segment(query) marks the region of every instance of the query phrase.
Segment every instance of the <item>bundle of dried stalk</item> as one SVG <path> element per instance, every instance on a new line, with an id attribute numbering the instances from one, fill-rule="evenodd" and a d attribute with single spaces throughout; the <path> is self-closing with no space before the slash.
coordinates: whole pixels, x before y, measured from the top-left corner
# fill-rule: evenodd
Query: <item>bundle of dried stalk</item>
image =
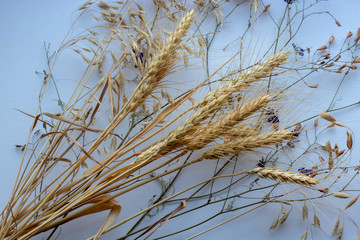
<path id="1" fill-rule="evenodd" d="M 155 95 L 163 86 L 164 78 L 171 74 L 173 68 L 179 59 L 179 53 L 184 47 L 184 39 L 193 23 L 195 14 L 194 10 L 187 12 L 163 44 L 158 34 L 153 35 L 143 16 L 143 11 L 140 5 L 137 13 L 127 11 L 130 19 L 139 18 L 141 29 L 135 24 L 126 26 L 124 16 L 110 11 L 116 7 L 100 2 L 104 9 L 103 18 L 111 25 L 111 29 L 105 39 L 100 42 L 92 60 L 82 56 L 90 65 L 60 117 L 49 113 L 42 113 L 35 116 L 32 132 L 40 122 L 52 129 L 41 137 L 43 145 L 35 147 L 28 163 L 23 160 L 9 203 L 1 213 L 0 232 L 0 239 L 28 239 L 77 218 L 104 211 L 109 211 L 109 216 L 93 238 L 97 238 L 106 231 L 113 222 L 121 216 L 121 207 L 115 198 L 166 175 L 206 159 L 219 159 L 264 147 L 271 147 L 291 139 L 294 133 L 287 130 L 261 127 L 260 123 L 265 121 L 264 110 L 271 101 L 277 101 L 265 91 L 246 97 L 247 91 L 252 85 L 265 80 L 279 66 L 286 61 L 289 52 L 280 52 L 238 74 L 210 92 L 191 107 L 179 114 L 176 110 L 208 81 L 216 72 L 179 98 L 171 101 L 142 129 L 130 140 L 118 145 L 116 141 L 122 138 L 116 133 L 119 126 L 140 109 L 146 110 L 146 102 Z M 104 71 L 102 62 L 110 44 L 114 39 L 118 39 L 124 46 L 119 56 L 111 51 L 114 63 L 94 88 L 90 88 L 90 92 L 81 107 L 76 108 L 74 103 L 78 102 L 91 74 L 96 66 L 100 72 Z M 306 185 L 317 184 L 317 180 L 310 177 L 275 170 L 259 168 L 242 172 L 249 174 L 256 174 L 264 178 L 269 178 Z M 128 98 L 123 92 L 124 72 L 118 66 L 129 66 L 129 55 L 140 74 L 140 82 Z M 150 178 L 141 178 L 159 169 L 177 161 L 180 157 L 193 150 L 201 150 L 199 157 Z M 108 125 L 102 129 L 95 129 L 95 123 L 107 98 L 109 102 L 111 117 Z M 147 143 L 186 115 L 190 116 L 162 139 L 151 145 Z M 90 132 L 97 135 L 90 147 L 84 145 L 78 140 Z M 108 139 L 111 139 L 113 151 L 105 150 L 106 156 L 94 156 Z M 129 34 L 121 35 L 125 29 L 131 28 L 137 33 L 129 43 L 125 39 Z M 51 118 L 57 122 L 53 125 L 42 117 Z M 176 113 L 178 117 L 168 120 L 168 115 Z M 59 165 L 64 163 L 69 164 L 59 172 Z M 146 55 L 149 64 L 145 64 L 142 55 Z M 139 44 L 144 40 L 147 48 Z M 165 121 L 165 125 L 161 127 L 156 126 Z M 65 46 L 73 46 L 72 41 Z M 167 161 L 157 161 L 165 157 Z M 88 42 L 94 38 L 87 37 Z M 132 153 L 136 148 L 138 153 Z M 123 99 L 122 106 L 119 99 Z M 78 153 L 71 156 L 71 152 Z"/>

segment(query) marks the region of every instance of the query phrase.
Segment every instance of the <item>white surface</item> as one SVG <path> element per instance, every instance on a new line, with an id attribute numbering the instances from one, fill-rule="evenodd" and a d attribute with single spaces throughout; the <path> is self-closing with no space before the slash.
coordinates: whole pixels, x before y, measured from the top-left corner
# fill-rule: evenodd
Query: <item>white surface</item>
<path id="1" fill-rule="evenodd" d="M 0 130 L 1 134 L 0 143 L 1 160 L 0 177 L 1 186 L 0 207 L 4 206 L 9 196 L 21 157 L 21 153 L 14 145 L 26 143 L 28 131 L 33 120 L 16 111 L 15 108 L 31 114 L 35 113 L 38 101 L 38 96 L 42 83 L 42 76 L 33 72 L 37 71 L 41 72 L 46 66 L 43 42 L 51 43 L 52 49 L 56 50 L 73 21 L 74 10 L 84 1 L 54 1 L 38 0 L 36 1 L 2 1 L 0 9 L 0 28 L 1 32 L 0 49 L 0 76 L 1 80 L 0 97 Z M 255 211 L 216 230 L 210 232 L 197 239 L 298 239 L 306 227 L 301 221 L 300 217 L 290 218 L 283 227 L 271 232 L 268 229 L 279 209 L 267 208 L 259 211 Z M 330 35 L 334 35 L 336 39 L 343 39 L 349 30 L 355 33 L 360 23 L 360 1 L 355 0 L 339 1 L 333 0 L 319 4 L 315 9 L 328 10 L 343 24 L 340 28 L 335 25 L 333 19 L 325 16 L 315 16 L 307 21 L 303 27 L 302 32 L 294 42 L 304 47 L 310 46 L 314 49 L 326 42 Z M 81 219 L 65 227 L 58 239 L 81 239 L 95 233 L 102 222 L 95 217 L 85 220 Z M 339 94 L 343 96 L 343 101 L 339 102 L 339 107 L 360 99 L 358 92 L 360 88 L 359 74 L 353 73 L 342 88 Z M 360 132 L 359 124 L 360 106 L 356 106 L 349 110 L 344 111 L 336 117 L 352 129 L 355 134 Z M 326 84 L 327 81 L 334 84 L 340 79 L 315 79 L 325 91 L 319 95 L 326 104 L 326 91 L 330 93 L 337 88 Z M 230 29 L 239 27 L 237 21 L 226 22 L 227 26 L 223 31 L 231 37 L 237 35 Z M 355 230 L 352 225 L 345 225 L 344 239 L 355 239 Z M 68 75 L 62 76 L 57 72 L 57 78 L 63 79 L 61 91 L 67 91 L 66 84 L 76 78 Z M 281 0 L 275 1 L 264 0 L 264 4 L 271 3 L 270 11 L 276 11 L 285 3 Z M 316 239 L 326 239 L 331 237 L 326 233 L 316 232 L 312 237 Z M 56 112 L 60 110 L 54 101 L 48 105 L 49 111 Z M 114 239 L 118 234 L 114 231 L 105 235 L 101 239 Z M 352 157 L 353 161 L 358 161 L 359 152 L 355 143 L 355 150 Z M 160 233 L 172 232 L 173 225 L 159 230 Z M 223 221 L 237 214 L 220 216 L 219 220 Z M 186 236 L 192 236 L 187 234 L 168 239 L 182 239 Z M 316 111 L 324 110 L 314 102 Z M 206 228 L 201 227 L 192 233 L 194 234 Z M 216 55 L 223 54 L 219 46 Z M 354 209 L 354 213 L 360 212 L 360 208 Z M 359 215 L 354 214 L 354 218 L 360 219 Z M 324 228 L 330 228 L 324 221 Z M 267 32 L 267 28 L 258 32 Z M 188 219 L 194 222 L 198 219 Z M 324 78 L 321 74 L 318 78 Z M 199 213 L 200 216 L 207 213 Z M 187 222 L 181 223 L 186 226 Z M 212 227 L 211 223 L 207 227 Z M 217 49 L 216 45 L 212 48 Z"/>

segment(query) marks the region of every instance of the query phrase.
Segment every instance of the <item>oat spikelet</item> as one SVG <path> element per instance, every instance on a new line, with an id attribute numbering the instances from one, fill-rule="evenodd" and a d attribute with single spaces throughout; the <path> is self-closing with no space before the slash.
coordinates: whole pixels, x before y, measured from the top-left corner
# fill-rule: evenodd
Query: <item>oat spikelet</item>
<path id="1" fill-rule="evenodd" d="M 314 213 L 314 226 L 320 228 L 320 221 L 316 213 Z"/>
<path id="2" fill-rule="evenodd" d="M 305 231 L 304 232 L 301 237 L 300 240 L 306 240 L 307 238 L 307 230 Z"/>
<path id="3" fill-rule="evenodd" d="M 338 122 L 332 115 L 327 112 L 324 112 L 319 115 L 319 116 L 324 119 L 330 122 L 335 125 L 337 125 L 341 127 L 345 127 L 342 123 Z"/>
<path id="4" fill-rule="evenodd" d="M 285 214 L 284 215 L 279 221 L 279 224 L 282 225 L 287 219 L 289 215 L 290 211 L 289 211 Z"/>
<path id="5" fill-rule="evenodd" d="M 345 208 L 345 210 L 349 208 L 354 204 L 356 203 L 359 197 L 358 195 L 357 197 L 355 197 L 349 202 Z"/>
<path id="6" fill-rule="evenodd" d="M 282 182 L 288 182 L 301 184 L 310 185 L 314 185 L 320 183 L 315 179 L 311 177 L 303 175 L 303 174 L 289 172 L 285 172 L 282 170 L 277 170 L 270 168 L 265 168 L 257 167 L 250 172 L 255 173 L 260 177 L 263 178 L 269 178 L 274 180 L 278 180 Z"/>
<path id="7" fill-rule="evenodd" d="M 308 208 L 306 204 L 304 203 L 302 210 L 302 214 L 303 220 L 307 219 L 308 217 Z"/>
<path id="8" fill-rule="evenodd" d="M 350 195 L 343 192 L 334 192 L 332 193 L 334 197 L 341 198 L 350 198 L 351 196 Z"/>
<path id="9" fill-rule="evenodd" d="M 348 149 L 352 149 L 353 142 L 352 135 L 348 130 L 347 133 L 347 144 L 346 142 Z"/>
<path id="10" fill-rule="evenodd" d="M 357 66 L 353 64 L 352 65 L 348 65 L 348 69 L 349 68 L 353 70 L 356 70 L 357 68 Z"/>
<path id="11" fill-rule="evenodd" d="M 278 224 L 279 222 L 279 215 L 273 222 L 269 229 L 270 230 L 274 230 Z"/>
<path id="12" fill-rule="evenodd" d="M 340 218 L 339 216 L 334 226 L 332 233 L 333 235 L 337 235 L 339 224 Z"/>
<path id="13" fill-rule="evenodd" d="M 270 4 L 266 5 L 263 11 L 263 13 L 267 12 L 269 10 L 270 6 Z"/>
<path id="14" fill-rule="evenodd" d="M 281 130 L 263 134 L 256 136 L 252 136 L 244 138 L 239 140 L 226 143 L 222 145 L 217 146 L 207 151 L 203 155 L 203 159 L 214 159 L 234 154 L 238 154 L 242 151 L 249 151 L 255 148 L 270 145 L 276 143 L 280 143 L 291 138 L 293 135 L 293 133 L 286 130 Z"/>
<path id="15" fill-rule="evenodd" d="M 338 240 L 340 240 L 342 238 L 343 230 L 343 224 L 342 224 L 338 231 L 336 236 Z"/>

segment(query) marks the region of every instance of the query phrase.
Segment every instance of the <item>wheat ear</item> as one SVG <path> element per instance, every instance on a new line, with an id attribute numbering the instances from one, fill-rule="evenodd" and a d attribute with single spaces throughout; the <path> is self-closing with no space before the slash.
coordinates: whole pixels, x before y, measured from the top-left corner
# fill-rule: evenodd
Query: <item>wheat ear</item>
<path id="1" fill-rule="evenodd" d="M 159 52 L 155 57 L 149 66 L 147 72 L 127 105 L 126 110 L 133 111 L 145 101 L 146 97 L 150 95 L 159 84 L 160 82 L 165 76 L 173 65 L 176 59 L 177 51 L 181 46 L 182 39 L 186 34 L 190 27 L 194 17 L 194 9 L 185 15 L 182 19 L 177 28 L 167 40 L 165 44 Z"/>
<path id="2" fill-rule="evenodd" d="M 277 67 L 283 63 L 287 60 L 288 52 L 282 51 L 284 52 L 277 53 L 272 56 L 268 58 L 263 62 L 256 65 L 252 67 L 247 71 L 241 75 L 229 81 L 223 85 L 215 89 L 206 95 L 203 100 L 198 103 L 196 107 L 200 107 L 208 104 L 218 98 L 222 95 L 230 95 L 249 85 L 250 84 L 260 80 L 268 75 Z"/>
<path id="3" fill-rule="evenodd" d="M 293 135 L 293 133 L 286 130 L 278 130 L 280 131 L 269 132 L 271 133 L 262 134 L 255 136 L 246 137 L 239 140 L 226 143 L 215 147 L 205 152 L 202 157 L 205 159 L 215 159 L 219 158 L 233 154 L 238 154 L 242 151 L 249 151 L 255 148 L 270 145 L 276 143 L 280 143 L 291 138 Z"/>
<path id="4" fill-rule="evenodd" d="M 234 126 L 240 124 L 243 120 L 251 115 L 258 110 L 265 106 L 270 100 L 270 95 L 261 96 L 247 103 L 243 106 L 238 108 L 234 111 L 230 113 L 228 117 L 220 122 L 214 126 L 207 126 L 200 130 L 195 133 L 196 139 L 189 142 L 189 148 L 192 150 L 199 149 L 204 147 L 218 137 L 222 137 L 226 134 L 230 134 L 232 136 L 233 134 L 246 136 L 247 134 L 251 135 L 252 129 L 244 127 L 236 128 L 234 130 Z M 235 130 L 240 131 L 240 133 L 236 134 Z"/>
<path id="5" fill-rule="evenodd" d="M 303 175 L 304 174 L 289 172 L 284 172 L 284 170 L 277 170 L 270 168 L 263 168 L 259 167 L 252 170 L 251 173 L 256 173 L 259 177 L 264 178 L 269 178 L 274 180 L 278 180 L 284 182 L 289 182 L 308 185 L 314 185 L 319 183 L 320 182 L 312 177 Z"/>

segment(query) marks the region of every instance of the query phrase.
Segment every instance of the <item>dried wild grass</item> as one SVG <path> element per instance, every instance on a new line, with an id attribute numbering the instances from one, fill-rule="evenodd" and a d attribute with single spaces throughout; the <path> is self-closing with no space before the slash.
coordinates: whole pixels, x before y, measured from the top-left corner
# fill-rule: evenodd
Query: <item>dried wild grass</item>
<path id="1" fill-rule="evenodd" d="M 175 1 L 153 1 L 158 11 L 150 22 L 142 6 L 131 1 L 111 3 L 89 1 L 79 8 L 84 14 L 96 5 L 101 11 L 95 18 L 106 31 L 103 36 L 92 29 L 87 30 L 86 34 L 64 43 L 59 50 L 58 55 L 66 48 L 72 48 L 89 65 L 60 115 L 41 112 L 35 116 L 30 136 L 41 121 L 47 131 L 34 146 L 29 161 L 25 162 L 26 145 L 22 164 L 8 204 L 1 213 L 0 230 L 0 239 L 28 239 L 50 230 L 54 233 L 59 226 L 78 218 L 105 211 L 109 212 L 102 226 L 92 238 L 97 239 L 104 233 L 142 214 L 146 215 L 152 209 L 182 193 L 199 186 L 205 187 L 209 182 L 222 177 L 232 178 L 242 175 L 256 175 L 261 178 L 276 180 L 283 184 L 293 183 L 299 186 L 295 191 L 301 188 L 314 190 L 313 186 L 321 183 L 327 177 L 315 178 L 318 172 L 336 171 L 345 150 L 341 150 L 340 145 L 327 142 L 323 148 L 329 155 L 327 163 L 319 153 L 320 165 L 315 169 L 300 169 L 297 173 L 277 167 L 265 167 L 266 161 L 258 162 L 256 168 L 233 170 L 232 174 L 216 175 L 209 179 L 165 198 L 165 193 L 151 206 L 112 226 L 116 219 L 121 218 L 121 206 L 117 199 L 145 185 L 176 173 L 197 163 L 212 164 L 211 159 L 225 162 L 223 167 L 238 156 L 241 163 L 247 162 L 247 156 L 259 156 L 266 148 L 285 155 L 302 132 L 302 124 L 280 123 L 278 113 L 272 108 L 283 106 L 282 94 L 287 88 L 276 89 L 273 95 L 271 87 L 276 75 L 288 71 L 283 68 L 279 70 L 289 57 L 290 52 L 275 50 L 273 55 L 223 76 L 219 85 L 197 101 L 192 98 L 202 89 L 242 51 L 235 54 L 210 75 L 188 91 L 175 98 L 166 89 L 166 83 L 176 69 L 182 57 L 185 67 L 192 66 L 194 57 L 198 56 L 207 61 L 211 43 L 208 38 L 197 35 L 199 28 L 193 31 L 193 25 L 202 23 L 196 18 L 203 16 Z M 196 9 L 207 14 L 213 13 L 220 27 L 224 23 L 224 16 L 217 1 L 195 1 Z M 137 238 L 149 233 L 146 239 L 178 212 L 184 210 L 189 199 L 182 199 L 180 206 L 144 230 Z M 328 127 L 346 127 L 330 114 L 329 109 L 318 115 L 332 124 Z M 172 33 L 166 29 L 158 29 L 164 20 L 175 23 L 183 16 Z M 283 217 L 275 219 L 272 229 L 286 221 L 290 212 L 282 209 Z M 288 193 L 258 202 L 257 208 L 272 202 Z M 349 152 L 353 147 L 353 136 L 348 130 L 346 145 Z M 344 230 L 338 221 L 334 234 L 340 239 Z M 92 87 L 90 80 L 96 70 L 101 77 Z M 332 192 L 333 197 L 350 198 L 345 192 Z M 136 85 L 131 92 L 127 82 L 131 77 Z M 179 111 L 186 101 L 191 101 L 192 107 Z M 314 212 L 314 226 L 320 227 L 320 220 Z M 347 204 L 346 209 L 357 203 L 357 196 Z M 308 209 L 304 203 L 303 220 L 308 218 Z M 116 43 L 122 46 L 118 53 L 111 45 Z M 260 8 L 258 1 L 254 1 L 255 12 Z M 109 122 L 104 127 L 100 123 L 104 118 Z M 346 65 L 349 69 L 356 70 L 356 65 Z M 168 36 L 163 41 L 160 30 Z M 329 48 L 325 45 L 317 49 L 322 51 Z M 129 123 L 130 127 L 125 132 L 123 126 Z M 184 155 L 190 156 L 185 161 L 181 160 Z M 162 98 L 169 102 L 162 106 Z M 270 10 L 268 5 L 261 15 Z M 340 59 L 334 56 L 333 64 Z M 92 46 L 82 46 L 83 41 Z M 306 230 L 301 238 L 306 239 Z M 294 161 L 287 166 L 293 168 Z M 110 68 L 106 63 L 112 60 Z M 189 158 L 194 151 L 195 158 Z M 318 127 L 317 119 L 313 128 Z M 335 39 L 330 38 L 329 45 Z"/>

